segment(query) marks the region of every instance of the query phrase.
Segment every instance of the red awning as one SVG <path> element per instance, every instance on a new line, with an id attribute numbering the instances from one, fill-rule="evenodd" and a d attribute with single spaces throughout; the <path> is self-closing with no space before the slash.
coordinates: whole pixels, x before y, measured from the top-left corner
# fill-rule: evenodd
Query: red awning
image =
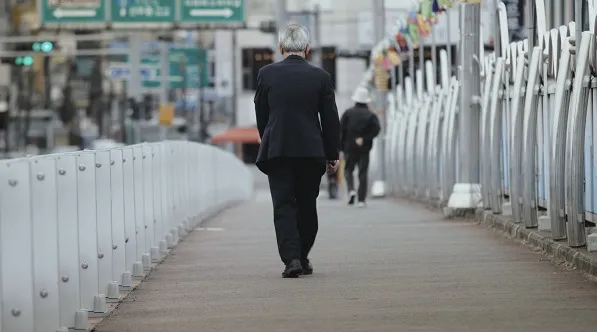
<path id="1" fill-rule="evenodd" d="M 259 144 L 259 134 L 257 128 L 253 127 L 236 127 L 228 130 L 213 137 L 212 136 L 211 142 L 216 144 L 223 143 L 231 143 L 254 144 Z"/>

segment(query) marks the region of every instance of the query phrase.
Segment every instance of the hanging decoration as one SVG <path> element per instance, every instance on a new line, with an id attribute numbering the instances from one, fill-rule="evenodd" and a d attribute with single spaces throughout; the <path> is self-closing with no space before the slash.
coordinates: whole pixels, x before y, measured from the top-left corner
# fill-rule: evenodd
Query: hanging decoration
<path id="1" fill-rule="evenodd" d="M 430 36 L 433 30 L 433 26 L 439 23 L 439 15 L 445 12 L 455 4 L 458 0 L 419 0 L 419 7 L 410 11 L 406 19 L 397 21 L 396 32 L 387 39 L 380 42 L 381 47 L 376 46 L 372 51 L 371 59 L 373 60 L 374 70 L 374 74 L 369 82 L 369 86 L 379 86 L 379 82 L 389 77 L 387 72 L 400 64 L 411 56 L 413 50 L 417 48 L 424 38 Z"/>

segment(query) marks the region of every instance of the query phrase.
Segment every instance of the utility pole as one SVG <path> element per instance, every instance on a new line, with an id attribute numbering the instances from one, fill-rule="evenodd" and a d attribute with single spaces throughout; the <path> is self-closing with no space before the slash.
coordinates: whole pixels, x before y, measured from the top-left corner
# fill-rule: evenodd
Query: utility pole
<path id="1" fill-rule="evenodd" d="M 385 195 L 385 180 L 386 176 L 385 167 L 385 145 L 386 123 L 386 110 L 387 96 L 385 92 L 377 90 L 376 89 L 374 99 L 375 109 L 380 118 L 381 128 L 381 132 L 379 136 L 378 150 L 379 179 L 384 188 L 383 190 Z M 373 17 L 377 19 L 374 20 L 374 29 L 375 43 L 381 42 L 386 36 L 385 9 L 385 0 L 373 0 Z"/>
<path id="2" fill-rule="evenodd" d="M 133 121 L 134 130 L 134 134 L 131 141 L 132 144 L 138 143 L 141 138 L 141 132 L 140 121 L 146 118 L 145 111 L 141 110 L 141 92 L 142 82 L 139 74 L 141 69 L 141 52 L 142 42 L 140 36 L 134 34 L 130 36 L 129 42 L 130 52 L 129 56 L 130 68 L 130 77 L 127 91 L 131 99 L 135 106 L 140 108 L 139 119 Z"/>
<path id="3" fill-rule="evenodd" d="M 276 31 L 274 34 L 274 46 L 273 51 L 276 62 L 284 59 L 278 50 L 278 34 L 277 32 L 287 24 L 288 19 L 287 4 L 287 0 L 276 0 Z"/>
<path id="4" fill-rule="evenodd" d="M 237 113 L 238 109 L 237 105 L 238 97 L 238 86 L 236 77 L 238 72 L 237 57 L 237 50 L 238 46 L 237 33 L 238 35 L 237 29 L 233 29 L 232 32 L 232 80 L 231 84 L 232 94 L 232 107 L 231 122 L 233 127 L 237 125 L 238 120 L 237 119 Z"/>
<path id="5" fill-rule="evenodd" d="M 311 16 L 312 18 L 311 23 L 312 21 L 312 48 L 313 46 L 312 55 L 312 64 L 320 68 L 322 67 L 322 60 L 323 52 L 321 38 L 321 17 L 320 8 L 319 4 L 316 4 Z"/>

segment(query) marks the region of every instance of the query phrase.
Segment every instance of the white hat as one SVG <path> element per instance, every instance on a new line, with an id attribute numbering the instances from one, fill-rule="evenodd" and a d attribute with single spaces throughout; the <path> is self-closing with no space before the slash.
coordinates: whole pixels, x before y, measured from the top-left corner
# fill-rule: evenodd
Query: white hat
<path id="1" fill-rule="evenodd" d="M 354 92 L 352 98 L 353 101 L 357 103 L 367 104 L 371 102 L 372 101 L 369 92 L 367 88 L 361 87 L 357 87 Z"/>

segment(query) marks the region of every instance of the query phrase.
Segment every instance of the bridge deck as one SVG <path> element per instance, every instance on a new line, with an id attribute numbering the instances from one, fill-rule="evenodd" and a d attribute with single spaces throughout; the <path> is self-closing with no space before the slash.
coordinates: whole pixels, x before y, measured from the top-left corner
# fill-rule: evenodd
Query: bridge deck
<path id="1" fill-rule="evenodd" d="M 320 200 L 321 223 L 319 237 L 313 252 L 314 275 L 292 280 L 279 278 L 282 267 L 276 251 L 270 202 L 262 191 L 254 201 L 227 211 L 203 225 L 210 228 L 197 230 L 188 236 L 116 312 L 96 330 L 103 332 L 153 332 L 298 331 L 393 331 L 457 332 L 506 331 L 596 331 L 597 286 L 578 272 L 566 270 L 545 259 L 541 255 L 465 220 L 443 221 L 441 215 L 416 206 L 388 201 L 372 201 L 367 209 L 348 208 L 341 202 L 331 202 L 324 198 Z"/>

